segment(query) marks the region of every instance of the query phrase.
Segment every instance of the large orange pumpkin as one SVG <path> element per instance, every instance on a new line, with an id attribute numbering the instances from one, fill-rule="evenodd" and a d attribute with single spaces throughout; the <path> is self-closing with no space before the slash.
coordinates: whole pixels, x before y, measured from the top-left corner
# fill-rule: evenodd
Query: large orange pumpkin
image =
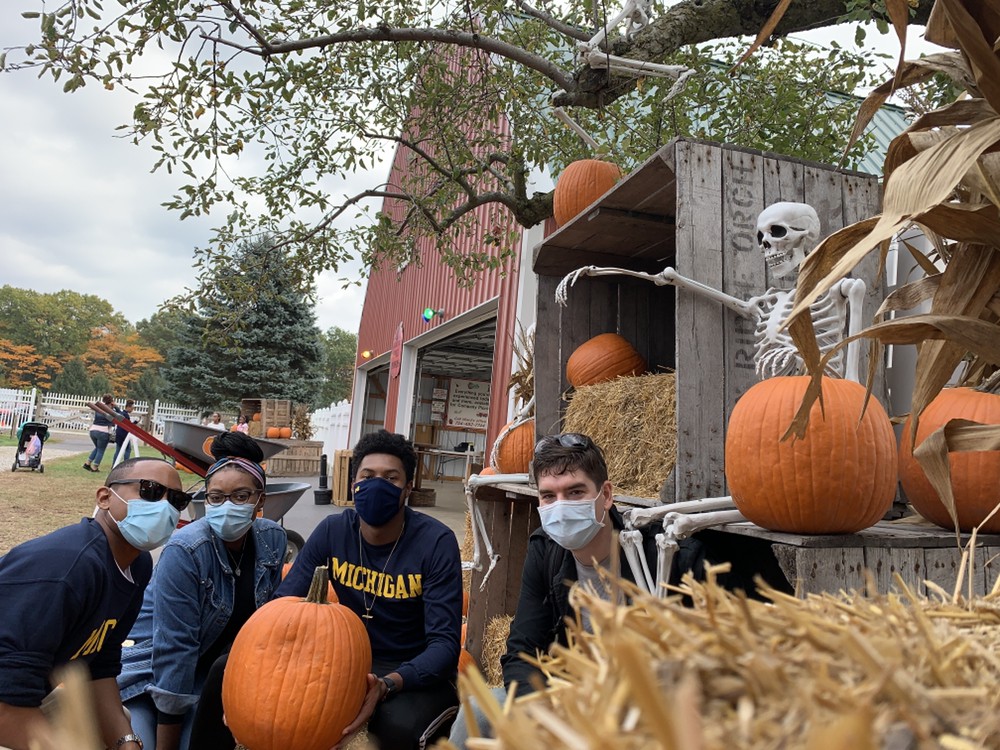
<path id="1" fill-rule="evenodd" d="M 949 453 L 952 488 L 960 530 L 968 532 L 975 526 L 979 526 L 1000 500 L 1000 451 L 962 451 Z M 920 444 L 933 432 L 944 426 L 949 420 L 959 418 L 985 424 L 1000 424 L 1000 396 L 976 391 L 968 388 L 949 388 L 941 391 L 922 413 L 918 424 L 916 445 Z M 909 418 L 904 426 L 899 447 L 899 476 L 908 500 L 921 515 L 943 528 L 954 529 L 954 522 L 927 478 L 920 464 L 912 455 L 911 438 L 911 423 Z M 981 532 L 1000 533 L 1000 512 L 981 527 Z"/>
<path id="2" fill-rule="evenodd" d="M 331 582 L 328 579 L 327 592 L 327 601 L 329 602 L 336 603 L 340 601 Z M 294 564 L 295 563 L 290 561 L 290 562 L 283 563 L 281 577 L 283 581 L 287 576 Z"/>
<path id="3" fill-rule="evenodd" d="M 590 159 L 585 159 L 570 163 L 559 176 L 553 195 L 553 214 L 557 226 L 562 226 L 578 215 L 614 186 L 621 177 L 621 171 L 617 165 L 605 161 Z"/>
<path id="4" fill-rule="evenodd" d="M 464 648 L 463 647 L 460 651 L 458 670 L 460 673 L 464 673 L 469 669 L 477 667 L 476 661 L 475 660 L 471 653 Z"/>
<path id="5" fill-rule="evenodd" d="M 280 438 L 280 429 L 276 427 L 268 427 L 266 431 L 266 438 Z"/>
<path id="6" fill-rule="evenodd" d="M 254 750 L 328 750 L 341 740 L 343 730 L 357 716 L 367 691 L 366 677 L 371 668 L 371 646 L 363 623 L 348 607 L 326 601 L 327 567 L 317 567 L 307 598 L 283 597 L 265 604 L 252 615 L 235 637 L 223 679 L 223 703 L 227 724 L 239 743 Z"/>
<path id="7" fill-rule="evenodd" d="M 285 439 L 290 439 L 292 436 L 292 431 L 290 427 L 280 427 L 279 430 L 279 437 Z"/>
<path id="8" fill-rule="evenodd" d="M 535 431 L 534 420 L 529 420 L 516 427 L 504 437 L 499 448 L 496 464 L 497 469 L 501 474 L 526 473 L 533 455 Z"/>
<path id="9" fill-rule="evenodd" d="M 566 366 L 567 380 L 575 387 L 597 384 L 608 381 L 620 376 L 634 376 L 646 372 L 646 362 L 626 338 L 614 333 L 605 333 L 594 337 L 582 344 L 570 355 Z"/>
<path id="10" fill-rule="evenodd" d="M 865 389 L 856 382 L 823 377 L 823 412 L 818 401 L 812 407 L 805 438 L 780 440 L 790 425 L 810 381 L 806 376 L 769 378 L 752 386 L 735 405 L 728 426 L 725 448 L 725 472 L 731 494 L 738 509 L 751 521 L 770 530 L 811 534 L 839 534 L 859 531 L 879 521 L 890 507 L 895 494 L 897 470 L 895 438 L 887 415 L 876 399 L 871 399 L 859 425 Z"/>

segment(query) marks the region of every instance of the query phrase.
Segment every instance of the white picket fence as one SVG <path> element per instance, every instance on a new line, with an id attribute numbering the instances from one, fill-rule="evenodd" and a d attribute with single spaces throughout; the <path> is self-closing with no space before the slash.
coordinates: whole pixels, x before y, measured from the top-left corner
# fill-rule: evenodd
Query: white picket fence
<path id="1" fill-rule="evenodd" d="M 314 411 L 311 415 L 311 423 L 314 431 L 312 439 L 324 443 L 323 452 L 332 457 L 336 450 L 343 450 L 349 448 L 349 433 L 351 410 L 351 404 L 345 400 L 328 407 Z"/>
<path id="2" fill-rule="evenodd" d="M 100 400 L 100 396 L 79 396 L 67 394 L 45 393 L 38 396 L 37 389 L 25 390 L 0 389 L 0 429 L 13 430 L 24 421 L 41 421 L 56 430 L 87 432 L 92 424 L 94 413 L 86 404 Z M 133 421 L 140 422 L 150 413 L 153 434 L 162 436 L 164 419 L 171 419 L 185 421 L 196 421 L 200 416 L 200 411 L 157 400 L 153 403 L 151 413 L 149 402 L 136 400 L 132 414 Z M 122 406 L 125 401 L 120 401 L 117 406 Z"/>

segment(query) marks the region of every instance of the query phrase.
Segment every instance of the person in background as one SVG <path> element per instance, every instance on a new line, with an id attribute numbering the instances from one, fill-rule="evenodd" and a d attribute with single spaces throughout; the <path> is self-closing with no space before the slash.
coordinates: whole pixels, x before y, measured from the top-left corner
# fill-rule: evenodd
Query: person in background
<path id="1" fill-rule="evenodd" d="M 111 434 L 115 427 L 110 417 L 100 412 L 95 411 L 92 424 L 89 431 L 90 438 L 94 444 L 94 448 L 83 465 L 84 469 L 93 472 L 100 471 L 99 466 L 110 440 Z M 100 401 L 116 410 L 114 398 L 111 394 L 104 394 Z"/>
<path id="2" fill-rule="evenodd" d="M 129 434 L 127 430 L 119 425 L 115 425 L 115 436 L 116 446 L 113 458 L 113 466 L 118 460 L 119 454 L 121 453 L 124 445 L 124 453 L 123 460 L 127 460 L 130 456 L 131 450 L 131 445 L 126 445 Z M 128 399 L 123 407 L 119 412 L 122 417 L 132 423 L 131 415 L 134 408 L 134 400 Z"/>
<path id="3" fill-rule="evenodd" d="M 247 417 L 241 413 L 238 418 L 236 427 L 236 431 L 240 432 L 244 434 L 248 434 L 249 430 L 249 425 Z"/>
<path id="4" fill-rule="evenodd" d="M 458 704 L 455 682 L 457 670 L 463 599 L 460 553 L 454 533 L 440 521 L 406 506 L 418 460 L 412 444 L 402 436 L 381 430 L 361 437 L 353 451 L 354 482 L 353 491 L 354 507 L 326 517 L 311 535 L 275 596 L 305 596 L 317 566 L 327 566 L 339 602 L 354 611 L 365 625 L 371 641 L 373 662 L 366 698 L 356 719 L 344 731 L 345 738 L 368 722 L 367 732 L 386 750 L 412 750 L 431 746 L 436 738 L 444 735 Z"/>
<path id="5" fill-rule="evenodd" d="M 96 492 L 96 516 L 19 545 L 0 559 L 0 599 L 4 610 L 0 622 L 0 745 L 17 750 L 27 750 L 36 732 L 47 723 L 42 706 L 53 687 L 53 669 L 76 661 L 89 667 L 96 723 L 104 746 L 118 750 L 141 750 L 141 745 L 122 706 L 115 679 L 121 668 L 121 646 L 138 615 L 153 566 L 149 551 L 163 544 L 173 531 L 191 496 L 181 490 L 179 474 L 169 463 L 157 458 L 134 458 L 115 466 Z"/>
<path id="6" fill-rule="evenodd" d="M 216 430 L 223 431 L 227 430 L 223 422 L 219 412 L 213 412 L 205 426 Z"/>
<path id="7" fill-rule="evenodd" d="M 148 750 L 173 750 L 191 748 L 231 749 L 236 743 L 222 721 L 221 678 L 225 658 L 242 624 L 272 596 L 280 581 L 286 546 L 286 534 L 279 524 L 259 516 L 266 500 L 266 479 L 261 463 L 264 454 L 253 439 L 235 431 L 215 436 L 210 449 L 216 461 L 206 473 L 205 516 L 178 531 L 162 551 L 136 621 L 122 656 L 123 668 L 118 680 L 122 700 L 132 715 L 132 725 Z"/>

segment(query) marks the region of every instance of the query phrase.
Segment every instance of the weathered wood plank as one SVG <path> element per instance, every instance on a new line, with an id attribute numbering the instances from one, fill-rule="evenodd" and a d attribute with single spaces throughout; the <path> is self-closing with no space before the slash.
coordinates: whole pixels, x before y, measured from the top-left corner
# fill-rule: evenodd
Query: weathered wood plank
<path id="1" fill-rule="evenodd" d="M 679 500 L 716 496 L 723 493 L 724 389 L 726 364 L 721 343 L 724 337 L 723 314 L 716 302 L 679 290 L 676 296 L 677 429 L 678 455 L 675 497 Z M 718 147 L 681 142 L 676 144 L 677 204 L 677 272 L 719 290 L 722 285 L 722 230 L 719 218 L 722 200 L 722 150 Z"/>
<path id="2" fill-rule="evenodd" d="M 777 532 L 761 528 L 749 522 L 743 522 L 720 527 L 724 532 L 767 539 L 779 543 L 808 548 L 884 546 L 889 547 L 955 547 L 955 533 L 934 527 L 925 526 L 913 527 L 899 526 L 886 522 L 881 522 L 870 528 L 854 534 L 840 535 L 808 535 Z M 977 537 L 981 545 L 1000 547 L 1000 535 L 991 534 Z M 963 545 L 968 539 L 968 535 L 963 535 Z"/>
<path id="3" fill-rule="evenodd" d="M 813 593 L 864 590 L 864 553 L 860 548 L 797 548 L 795 555 L 796 564 L 795 581 L 790 580 L 798 596 L 802 596 Z"/>
<path id="4" fill-rule="evenodd" d="M 984 591 L 987 594 L 991 593 L 1000 578 L 1000 547 L 994 546 L 983 546 Z"/>
<path id="5" fill-rule="evenodd" d="M 481 662 L 484 631 L 493 609 L 496 605 L 491 599 L 489 590 L 481 591 L 480 587 L 488 565 L 488 560 L 480 571 L 472 571 L 470 590 L 470 605 L 466 628 L 467 635 L 466 648 L 477 660 Z M 479 506 L 486 529 L 492 530 L 494 523 L 494 513 L 501 503 L 493 502 L 481 502 Z M 491 536 L 494 545 L 498 541 Z"/>
<path id="6" fill-rule="evenodd" d="M 897 572 L 909 588 L 921 594 L 924 590 L 923 580 L 925 576 L 925 557 L 923 549 L 915 548 L 864 547 L 865 567 L 873 577 L 877 592 L 883 594 L 900 590 L 894 578 Z"/>
<path id="7" fill-rule="evenodd" d="M 560 400 L 562 377 L 561 357 L 562 353 L 560 336 L 562 309 L 555 302 L 554 298 L 559 279 L 548 276 L 539 276 L 536 303 L 537 326 L 535 332 L 534 363 L 536 405 L 536 435 L 539 436 L 556 431 L 560 422 Z"/>

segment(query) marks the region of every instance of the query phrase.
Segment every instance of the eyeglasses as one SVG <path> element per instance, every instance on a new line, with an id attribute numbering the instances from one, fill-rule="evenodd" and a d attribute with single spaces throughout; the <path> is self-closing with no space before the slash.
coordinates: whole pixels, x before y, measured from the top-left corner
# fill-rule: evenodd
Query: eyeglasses
<path id="1" fill-rule="evenodd" d="M 219 492 L 210 492 L 206 494 L 206 500 L 209 505 L 220 505 L 228 499 L 235 504 L 247 504 L 253 499 L 257 498 L 261 494 L 260 490 L 249 491 L 245 490 L 241 490 L 236 492 L 227 494 Z"/>
<path id="2" fill-rule="evenodd" d="M 592 441 L 588 436 L 578 433 L 564 433 L 557 435 L 550 435 L 542 437 L 536 444 L 534 451 L 537 454 L 540 450 L 557 445 L 567 448 L 577 448 L 583 450 L 589 449 L 594 445 Z"/>
<path id="3" fill-rule="evenodd" d="M 110 482 L 107 486 L 130 484 L 139 484 L 139 498 L 148 501 L 158 501 L 165 498 L 176 510 L 182 511 L 186 508 L 192 499 L 191 494 L 183 491 L 169 488 L 153 480 L 145 479 L 129 479 Z"/>

